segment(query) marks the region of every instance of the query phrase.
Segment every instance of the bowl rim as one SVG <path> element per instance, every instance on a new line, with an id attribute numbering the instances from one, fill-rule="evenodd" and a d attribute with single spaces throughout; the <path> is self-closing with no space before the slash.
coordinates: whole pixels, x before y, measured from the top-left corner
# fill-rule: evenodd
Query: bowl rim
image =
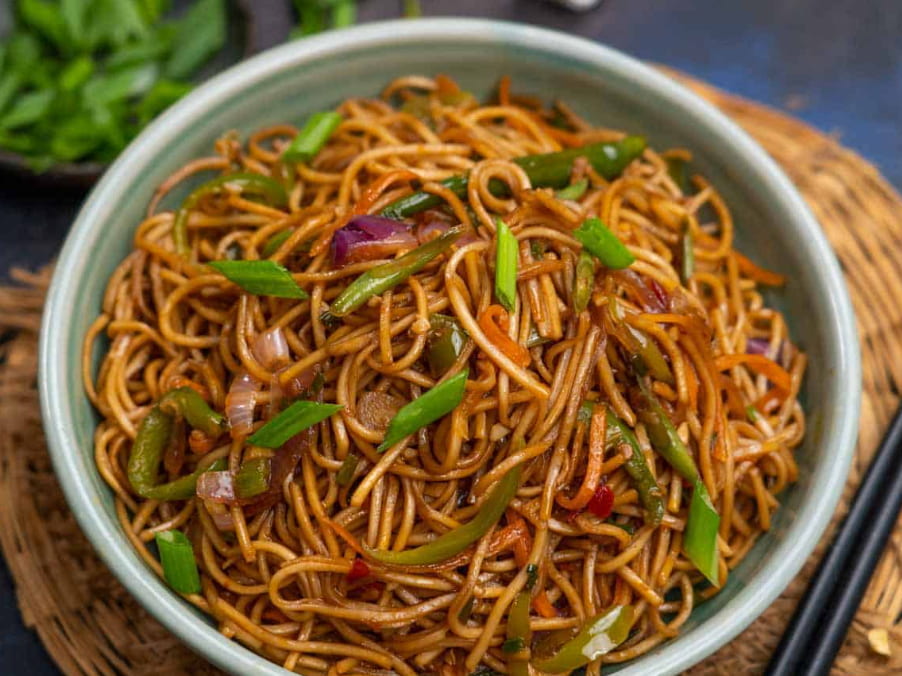
<path id="1" fill-rule="evenodd" d="M 340 57 L 348 44 L 354 50 L 428 40 L 447 42 L 500 43 L 548 52 L 625 76 L 694 115 L 697 122 L 718 136 L 729 137 L 732 151 L 756 172 L 763 191 L 778 201 L 784 211 L 793 215 L 795 227 L 806 234 L 831 306 L 831 329 L 837 341 L 837 382 L 842 383 L 845 403 L 832 425 L 839 433 L 825 442 L 834 461 L 810 499 L 804 503 L 765 567 L 730 602 L 731 613 L 725 607 L 688 645 L 674 641 L 618 671 L 623 675 L 676 673 L 695 664 L 735 637 L 775 600 L 801 568 L 829 522 L 845 483 L 857 434 L 861 392 L 861 364 L 853 310 L 840 268 L 821 228 L 786 175 L 755 141 L 716 108 L 673 80 L 636 59 L 597 42 L 549 29 L 502 21 L 466 18 L 395 19 L 361 25 L 296 41 L 263 52 L 220 73 L 181 100 L 148 127 L 119 156 L 84 203 L 65 242 L 47 296 L 40 335 L 39 384 L 42 417 L 47 441 L 54 468 L 71 510 L 100 557 L 137 601 L 192 650 L 227 672 L 279 675 L 289 672 L 222 635 L 160 581 L 133 552 L 108 544 L 124 537 L 117 521 L 106 516 L 86 477 L 92 463 L 71 450 L 77 447 L 71 399 L 79 394 L 66 389 L 66 342 L 83 336 L 73 336 L 68 316 L 79 287 L 67 281 L 80 278 L 89 266 L 92 242 L 100 236 L 94 223 L 103 223 L 125 186 L 142 170 L 174 128 L 183 128 L 257 79 L 317 58 Z"/>

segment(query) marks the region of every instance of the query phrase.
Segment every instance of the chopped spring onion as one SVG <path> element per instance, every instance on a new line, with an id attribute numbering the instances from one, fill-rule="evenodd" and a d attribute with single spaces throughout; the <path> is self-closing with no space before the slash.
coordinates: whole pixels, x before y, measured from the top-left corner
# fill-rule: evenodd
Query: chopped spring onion
<path id="1" fill-rule="evenodd" d="M 538 577 L 538 565 L 531 563 L 526 566 L 526 570 L 527 578 L 525 586 L 526 589 L 531 591 L 535 585 L 537 581 Z"/>
<path id="2" fill-rule="evenodd" d="M 234 481 L 237 498 L 250 498 L 265 492 L 270 488 L 271 468 L 271 459 L 267 457 L 259 457 L 243 461 L 236 474 Z"/>
<path id="3" fill-rule="evenodd" d="M 310 401 L 296 401 L 264 425 L 248 438 L 248 443 L 268 448 L 279 448 L 289 439 L 304 430 L 326 419 L 344 407 L 338 404 L 327 404 Z"/>
<path id="4" fill-rule="evenodd" d="M 288 162 L 307 162 L 316 156 L 342 121 L 341 114 L 332 111 L 318 112 L 310 116 L 302 129 L 283 153 L 281 159 Z"/>
<path id="5" fill-rule="evenodd" d="M 167 530 L 155 534 L 155 539 L 159 552 L 165 580 L 176 591 L 183 594 L 195 594 L 201 591 L 200 579 L 192 545 L 189 539 L 180 530 Z"/>
<path id="6" fill-rule="evenodd" d="M 497 241 L 496 250 L 495 291 L 496 296 L 508 312 L 513 312 L 515 307 L 518 258 L 518 242 L 508 226 L 499 217 L 496 221 Z"/>
<path id="7" fill-rule="evenodd" d="M 580 313 L 587 309 L 591 296 L 595 280 L 595 264 L 593 256 L 583 249 L 579 255 L 576 266 L 576 273 L 573 297 L 573 304 L 576 312 Z"/>
<path id="8" fill-rule="evenodd" d="M 581 242 L 586 250 L 601 261 L 605 266 L 611 269 L 622 269 L 628 267 L 636 260 L 627 248 L 607 226 L 599 218 L 589 218 L 578 228 L 573 233 L 574 237 Z"/>
<path id="9" fill-rule="evenodd" d="M 514 637 L 512 638 L 506 639 L 502 645 L 502 652 L 509 654 L 517 653 L 525 649 L 526 645 L 524 638 L 520 637 Z"/>
<path id="10" fill-rule="evenodd" d="M 679 271 L 680 279 L 683 285 L 687 285 L 694 273 L 695 262 L 694 249 L 694 239 L 688 224 L 684 224 L 680 240 L 679 263 Z"/>
<path id="11" fill-rule="evenodd" d="M 298 286 L 287 269 L 273 261 L 265 260 L 233 261 L 224 260 L 210 262 L 209 265 L 225 276 L 229 280 L 246 291 L 253 294 L 303 300 L 308 298 L 308 294 Z"/>
<path id="12" fill-rule="evenodd" d="M 456 408 L 463 398 L 469 371 L 465 369 L 434 387 L 418 398 L 412 401 L 400 409 L 390 422 L 384 440 L 378 447 L 378 452 L 383 452 L 409 435 L 423 427 L 439 419 Z"/>
<path id="13" fill-rule="evenodd" d="M 755 424 L 758 420 L 759 416 L 757 409 L 752 405 L 748 405 L 745 409 L 746 414 L 749 421 Z"/>
<path id="14" fill-rule="evenodd" d="M 690 504 L 683 546 L 690 559 L 699 571 L 715 586 L 719 586 L 717 536 L 720 521 L 720 517 L 712 504 L 704 483 L 699 479 L 694 484 L 693 492 Z"/>
<path id="15" fill-rule="evenodd" d="M 556 192 L 556 198 L 563 200 L 578 200 L 584 195 L 589 186 L 588 179 L 584 178 Z"/>

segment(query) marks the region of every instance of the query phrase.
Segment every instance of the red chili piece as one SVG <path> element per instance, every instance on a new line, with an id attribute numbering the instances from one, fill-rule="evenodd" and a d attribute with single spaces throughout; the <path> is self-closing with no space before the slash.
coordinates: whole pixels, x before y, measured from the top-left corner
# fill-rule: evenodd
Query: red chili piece
<path id="1" fill-rule="evenodd" d="M 614 493 L 607 485 L 601 484 L 596 489 L 587 506 L 589 511 L 600 519 L 605 519 L 610 516 L 614 505 Z"/>
<path id="2" fill-rule="evenodd" d="M 360 558 L 355 558 L 352 564 L 351 568 L 347 574 L 348 581 L 353 582 L 369 576 L 371 573 L 370 568 L 364 560 Z"/>

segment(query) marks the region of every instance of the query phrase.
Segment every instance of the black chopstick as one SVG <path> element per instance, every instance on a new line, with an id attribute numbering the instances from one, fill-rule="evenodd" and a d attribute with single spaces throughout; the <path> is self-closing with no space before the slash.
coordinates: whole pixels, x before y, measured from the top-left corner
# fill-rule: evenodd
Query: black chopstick
<path id="1" fill-rule="evenodd" d="M 769 676 L 818 676 L 828 674 L 894 526 L 902 504 L 902 406 L 900 406 L 856 494 L 849 512 L 838 531 L 832 545 L 820 564 L 766 671 Z"/>

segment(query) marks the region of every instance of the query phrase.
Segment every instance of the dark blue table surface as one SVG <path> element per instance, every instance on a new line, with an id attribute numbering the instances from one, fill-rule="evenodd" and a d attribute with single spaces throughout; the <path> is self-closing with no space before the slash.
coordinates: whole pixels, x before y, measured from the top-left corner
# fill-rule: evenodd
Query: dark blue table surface
<path id="1" fill-rule="evenodd" d="M 425 15 L 482 16 L 533 23 L 592 38 L 637 57 L 675 67 L 722 88 L 788 111 L 822 130 L 839 136 L 842 142 L 875 164 L 899 190 L 902 186 L 902 0 L 606 0 L 599 9 L 584 15 L 573 14 L 541 0 L 422 0 Z M 84 195 L 78 190 L 39 190 L 28 182 L 0 177 L 0 278 L 11 265 L 34 267 L 52 260 Z M 0 672 L 36 676 L 59 673 L 35 636 L 22 626 L 7 568 L 0 563 Z M 359 21 L 396 17 L 400 3 L 393 0 L 365 0 L 360 4 Z M 289 27 L 279 15 L 261 22 L 270 40 L 288 32 Z"/>

